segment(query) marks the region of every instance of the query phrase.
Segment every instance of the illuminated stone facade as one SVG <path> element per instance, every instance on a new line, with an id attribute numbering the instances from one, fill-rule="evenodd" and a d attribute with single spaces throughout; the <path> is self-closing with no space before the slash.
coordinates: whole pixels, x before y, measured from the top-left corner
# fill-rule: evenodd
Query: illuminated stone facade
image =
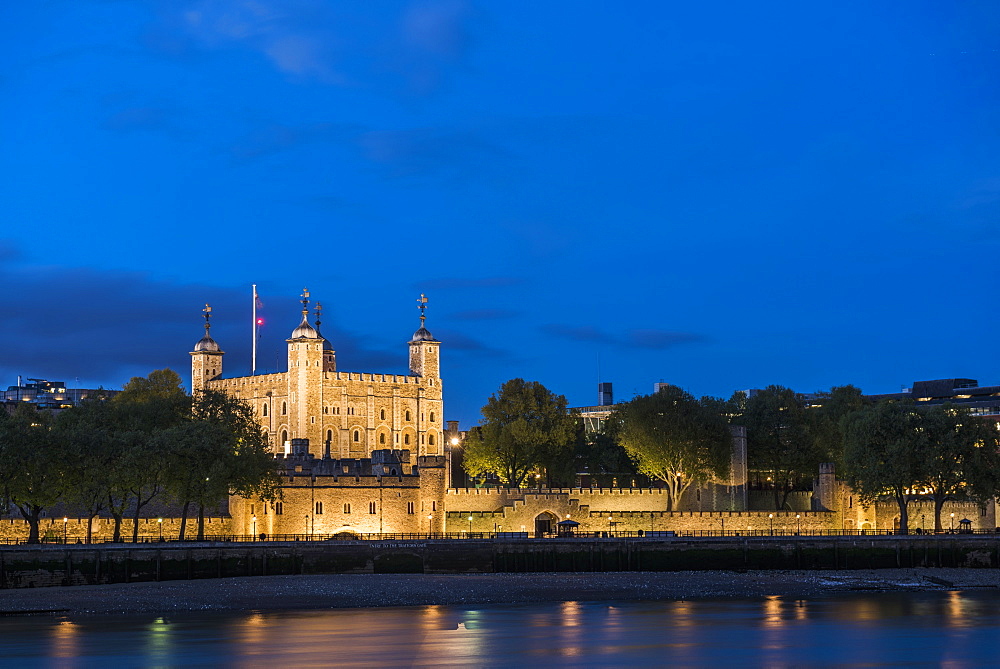
<path id="1" fill-rule="evenodd" d="M 308 293 L 304 293 L 302 319 L 288 340 L 288 372 L 222 379 L 224 353 L 210 336 L 206 325 L 206 334 L 192 352 L 192 392 L 208 389 L 221 391 L 248 402 L 278 455 L 290 454 L 292 439 L 308 439 L 308 452 L 318 458 L 367 458 L 374 449 L 407 450 L 415 457 L 444 455 L 442 384 L 440 376 L 440 344 L 422 324 L 409 343 L 410 371 L 407 375 L 338 371 L 334 347 L 320 334 L 318 319 L 315 327 L 308 322 Z"/>

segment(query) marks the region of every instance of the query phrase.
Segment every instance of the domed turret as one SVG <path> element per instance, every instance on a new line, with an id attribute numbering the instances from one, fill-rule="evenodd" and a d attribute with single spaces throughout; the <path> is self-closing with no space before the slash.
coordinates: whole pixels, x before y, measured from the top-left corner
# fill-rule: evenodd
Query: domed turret
<path id="1" fill-rule="evenodd" d="M 196 344 L 193 350 L 195 352 L 218 352 L 221 350 L 218 344 L 206 333 Z"/>
<path id="2" fill-rule="evenodd" d="M 206 383 L 221 376 L 223 351 L 210 335 L 210 326 L 211 308 L 207 303 L 203 309 L 205 320 L 205 334 L 196 344 L 190 354 L 192 358 L 192 392 L 201 391 L 206 387 Z"/>
<path id="3" fill-rule="evenodd" d="M 439 375 L 439 343 L 425 326 L 426 317 L 425 312 L 428 300 L 426 296 L 422 294 L 417 301 L 420 312 L 420 326 L 414 333 L 409 343 L 409 349 L 410 373 L 415 376 L 435 377 Z"/>
<path id="4" fill-rule="evenodd" d="M 422 325 L 418 330 L 414 332 L 413 336 L 409 342 L 433 341 L 437 341 L 429 331 Z"/>
<path id="5" fill-rule="evenodd" d="M 321 337 L 318 332 L 308 321 L 308 310 L 309 294 L 308 290 L 304 289 L 301 300 L 303 305 L 302 314 L 302 319 L 298 326 L 291 333 L 290 339 L 302 339 L 300 338 L 317 339 Z"/>

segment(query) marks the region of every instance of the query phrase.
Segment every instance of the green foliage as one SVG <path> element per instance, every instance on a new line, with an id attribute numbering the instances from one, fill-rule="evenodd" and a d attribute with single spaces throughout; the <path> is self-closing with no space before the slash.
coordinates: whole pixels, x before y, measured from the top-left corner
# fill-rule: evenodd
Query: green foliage
<path id="1" fill-rule="evenodd" d="M 677 508 L 685 491 L 693 484 L 702 484 L 714 477 L 722 478 L 728 476 L 732 439 L 727 422 L 714 403 L 700 401 L 676 386 L 663 386 L 658 393 L 638 397 L 620 406 L 611 419 L 613 434 L 634 462 L 639 472 L 665 482 L 668 490 L 668 511 Z"/>
<path id="2" fill-rule="evenodd" d="M 853 385 L 832 387 L 828 392 L 817 393 L 813 408 L 808 409 L 809 430 L 814 440 L 816 454 L 825 462 L 834 462 L 840 470 L 843 464 L 843 432 L 840 425 L 845 416 L 864 407 L 865 403 L 861 390 Z"/>
<path id="3" fill-rule="evenodd" d="M 554 394 L 538 382 L 529 382 L 517 378 L 505 382 L 482 409 L 483 418 L 479 425 L 470 430 L 464 449 L 464 469 L 472 476 L 483 476 L 494 472 L 507 486 L 520 487 L 530 472 L 559 472 L 564 463 L 572 460 L 576 419 L 566 413 L 567 402 L 564 396 Z"/>
<path id="4" fill-rule="evenodd" d="M 748 468 L 768 479 L 768 483 L 774 492 L 775 509 L 784 509 L 789 494 L 805 479 L 810 481 L 823 457 L 810 430 L 810 418 L 804 404 L 791 389 L 780 386 L 772 385 L 748 398 L 742 393 L 729 400 L 735 414 L 733 422 L 745 426 L 747 430 Z"/>
<path id="5" fill-rule="evenodd" d="M 842 424 L 844 439 L 844 458 L 848 480 L 863 502 L 871 503 L 883 496 L 890 496 L 898 503 L 900 514 L 900 534 L 908 533 L 907 503 L 910 492 L 918 483 L 925 466 L 922 457 L 928 446 L 928 436 L 922 415 L 909 403 L 884 401 L 846 415 Z"/>

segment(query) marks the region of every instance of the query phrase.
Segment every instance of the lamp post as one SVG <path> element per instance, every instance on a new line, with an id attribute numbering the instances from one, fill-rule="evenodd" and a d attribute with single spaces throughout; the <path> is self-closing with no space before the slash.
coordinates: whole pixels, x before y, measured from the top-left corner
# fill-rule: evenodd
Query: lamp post
<path id="1" fill-rule="evenodd" d="M 772 537 L 774 533 L 773 530 L 773 513 L 769 513 L 770 534 Z"/>
<path id="2" fill-rule="evenodd" d="M 308 541 L 309 533 L 309 523 L 310 517 L 307 513 L 304 517 L 305 521 L 304 534 Z"/>
<path id="3" fill-rule="evenodd" d="M 429 514 L 427 517 L 428 521 L 428 535 L 430 535 L 433 531 L 432 522 L 433 518 L 433 514 Z"/>
<path id="4" fill-rule="evenodd" d="M 954 517 L 955 515 L 953 511 L 950 515 L 951 519 L 951 532 L 954 533 Z"/>
<path id="5" fill-rule="evenodd" d="M 796 534 L 799 535 L 801 534 L 801 525 L 800 521 L 801 517 L 800 514 L 796 514 L 797 527 L 797 531 Z"/>
<path id="6" fill-rule="evenodd" d="M 67 542 L 68 522 L 68 518 L 64 516 L 63 522 L 64 520 L 64 544 L 68 543 Z M 951 515 L 954 516 L 954 514 Z"/>
<path id="7" fill-rule="evenodd" d="M 472 527 L 473 517 L 471 514 L 469 517 L 468 515 L 469 529 L 469 534 L 471 538 Z"/>
<path id="8" fill-rule="evenodd" d="M 161 516 L 157 521 L 158 522 L 159 534 L 159 539 L 162 543 L 163 535 L 163 524 L 162 526 L 163 520 Z"/>
<path id="9" fill-rule="evenodd" d="M 721 536 L 724 537 L 725 535 L 725 519 L 724 517 L 720 517 L 721 531 Z"/>
<path id="10" fill-rule="evenodd" d="M 257 533 L 256 532 L 256 523 L 257 519 L 255 514 L 252 517 L 252 531 L 251 533 L 252 537 L 256 538 Z"/>

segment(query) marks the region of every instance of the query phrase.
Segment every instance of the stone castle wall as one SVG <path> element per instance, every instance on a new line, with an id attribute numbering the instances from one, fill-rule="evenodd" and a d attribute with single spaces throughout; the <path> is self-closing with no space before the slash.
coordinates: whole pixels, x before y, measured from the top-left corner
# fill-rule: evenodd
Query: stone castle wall
<path id="1" fill-rule="evenodd" d="M 85 542 L 87 534 L 87 518 L 67 517 L 65 524 L 62 517 L 41 518 L 39 529 L 40 537 L 62 542 L 65 536 L 67 543 Z M 139 518 L 139 533 L 140 541 L 148 540 L 155 541 L 161 536 L 166 540 L 179 539 L 180 517 L 163 517 L 161 524 L 158 518 Z M 27 522 L 20 518 L 0 518 L 0 542 L 23 542 L 28 538 L 29 530 Z M 235 529 L 230 517 L 206 516 L 205 523 L 205 535 L 232 535 Z M 95 518 L 92 527 L 92 536 L 94 541 L 110 541 L 113 537 L 114 520 L 107 518 Z M 133 520 L 123 518 L 121 534 L 126 541 L 131 541 L 133 529 Z M 195 538 L 197 531 L 197 517 L 188 517 L 185 534 L 188 539 Z"/>

